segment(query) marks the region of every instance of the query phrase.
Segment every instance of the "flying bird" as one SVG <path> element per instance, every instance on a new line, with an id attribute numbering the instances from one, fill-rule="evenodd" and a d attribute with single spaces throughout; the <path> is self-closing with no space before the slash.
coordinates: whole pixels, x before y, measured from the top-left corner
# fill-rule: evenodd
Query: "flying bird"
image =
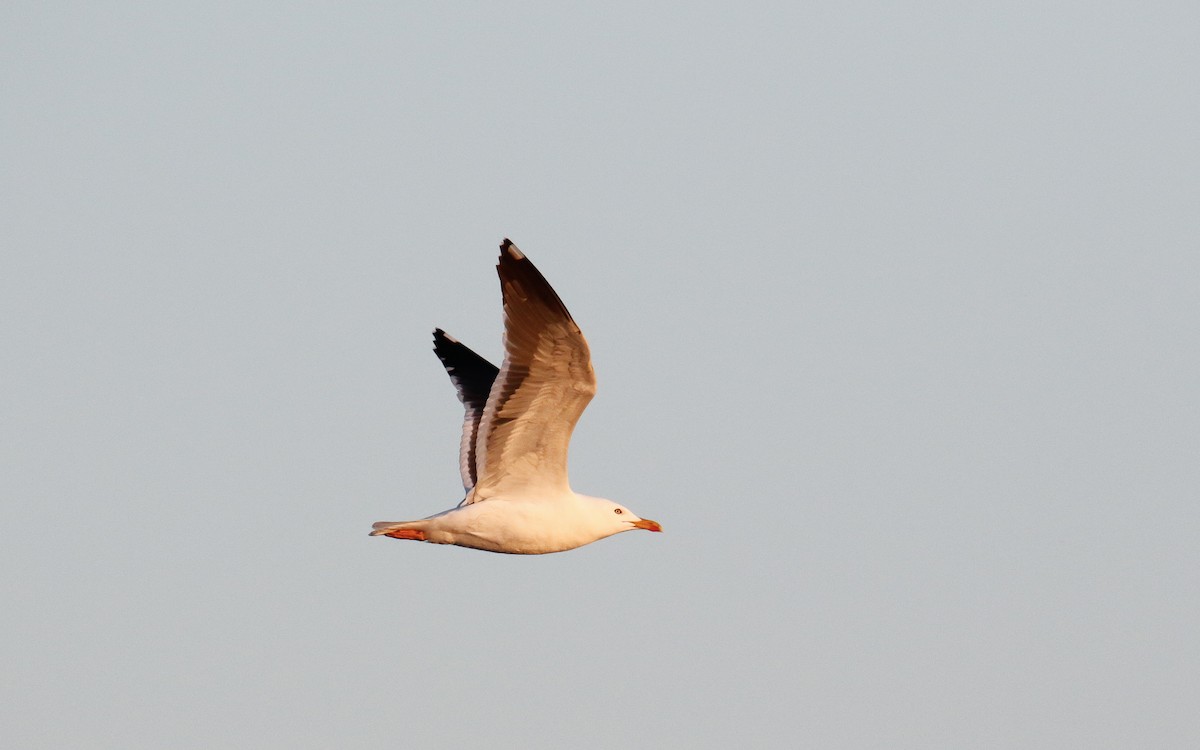
<path id="1" fill-rule="evenodd" d="M 576 493 L 570 487 L 567 474 L 568 445 L 575 424 L 595 393 L 596 381 L 585 336 L 549 283 L 510 240 L 503 240 L 498 266 L 505 318 L 504 359 L 500 369 L 440 329 L 434 329 L 434 350 L 450 376 L 465 410 L 459 462 L 465 497 L 457 507 L 417 521 L 375 523 L 371 535 L 460 546 L 500 553 L 543 554 L 573 549 L 624 531 L 639 529 L 661 532 L 661 526 L 612 501 Z"/>

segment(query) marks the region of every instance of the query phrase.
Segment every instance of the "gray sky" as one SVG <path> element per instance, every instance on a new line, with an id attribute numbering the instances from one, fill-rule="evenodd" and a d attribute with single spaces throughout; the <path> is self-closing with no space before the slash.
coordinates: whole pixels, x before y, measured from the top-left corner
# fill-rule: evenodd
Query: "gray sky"
<path id="1" fill-rule="evenodd" d="M 766 747 L 870 748 L 1193 748 L 1200 745 L 1200 506 L 1200 125 L 1200 7 L 1193 3 L 646 3 L 401 4 L 85 4 L 8 2 L 1 9 L 0 416 L 0 745 L 23 748 Z M 664 523 L 666 534 L 625 534 L 573 552 L 529 559 L 366 537 L 373 520 L 423 517 L 456 503 L 459 405 L 429 345 L 435 324 L 498 360 L 501 324 L 495 255 L 509 235 L 552 281 L 590 339 L 601 387 L 573 442 L 572 483 Z"/>

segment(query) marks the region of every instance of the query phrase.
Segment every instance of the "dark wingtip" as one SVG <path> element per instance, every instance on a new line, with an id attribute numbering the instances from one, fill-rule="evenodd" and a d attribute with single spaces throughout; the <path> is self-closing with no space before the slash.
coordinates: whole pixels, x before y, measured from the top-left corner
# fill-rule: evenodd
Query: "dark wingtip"
<path id="1" fill-rule="evenodd" d="M 521 260 L 526 259 L 524 255 L 516 245 L 509 238 L 504 238 L 503 242 L 501 243 L 500 248 L 502 255 L 502 259 L 506 256 L 514 260 Z"/>
<path id="2" fill-rule="evenodd" d="M 433 349 L 438 354 L 439 358 L 444 358 L 445 352 L 450 348 L 456 346 L 463 346 L 460 342 L 440 328 L 435 328 L 433 336 L 434 345 Z"/>
<path id="3" fill-rule="evenodd" d="M 501 255 L 496 268 L 501 280 L 503 292 L 506 296 L 511 286 L 522 300 L 529 294 L 535 295 L 541 299 L 541 303 L 552 309 L 557 308 L 564 317 L 571 319 L 570 313 L 545 278 L 536 267 L 511 240 L 506 238 L 501 245 Z M 509 297 L 505 296 L 506 310 Z"/>

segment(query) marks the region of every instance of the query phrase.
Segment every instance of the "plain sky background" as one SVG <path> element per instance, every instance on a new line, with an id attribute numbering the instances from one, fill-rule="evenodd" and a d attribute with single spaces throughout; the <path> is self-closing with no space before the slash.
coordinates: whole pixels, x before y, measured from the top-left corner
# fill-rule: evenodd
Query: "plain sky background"
<path id="1" fill-rule="evenodd" d="M 10 748 L 372 748 L 427 747 L 1198 748 L 1200 728 L 1200 4 L 1178 3 L 117 3 L 7 2 L 0 8 L 0 244 L 0 535 L 0 745 Z M 549 277 L 589 337 L 601 386 L 572 443 L 574 488 L 616 499 L 664 525 L 666 534 L 629 533 L 562 555 L 515 557 L 366 537 L 373 520 L 423 517 L 457 503 L 458 401 L 430 347 L 435 324 L 498 360 L 501 323 L 495 256 L 508 235 Z"/>

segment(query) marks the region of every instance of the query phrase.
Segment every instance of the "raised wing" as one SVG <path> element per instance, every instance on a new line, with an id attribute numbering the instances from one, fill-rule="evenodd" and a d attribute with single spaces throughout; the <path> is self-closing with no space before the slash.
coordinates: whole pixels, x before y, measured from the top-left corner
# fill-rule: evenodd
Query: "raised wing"
<path id="1" fill-rule="evenodd" d="M 488 396 L 499 371 L 497 367 L 440 329 L 434 330 L 434 350 L 447 372 L 456 389 L 459 400 L 464 406 L 465 411 L 460 448 L 460 471 L 465 492 L 469 493 L 476 483 L 478 474 L 477 469 L 476 441 Z"/>
<path id="2" fill-rule="evenodd" d="M 557 496 L 570 491 L 567 472 L 568 445 L 574 426 L 595 392 L 596 384 L 587 343 L 565 306 L 543 276 L 507 238 L 503 243 L 497 268 L 501 283 L 505 316 L 505 358 L 486 403 L 476 442 L 478 481 L 467 502 L 474 502 L 498 495 Z"/>

